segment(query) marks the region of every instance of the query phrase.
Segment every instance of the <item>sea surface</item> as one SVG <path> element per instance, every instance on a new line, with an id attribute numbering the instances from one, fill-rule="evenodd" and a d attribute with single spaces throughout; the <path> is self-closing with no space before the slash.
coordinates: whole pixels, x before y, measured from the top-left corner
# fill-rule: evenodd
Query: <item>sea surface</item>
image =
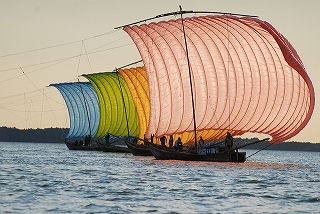
<path id="1" fill-rule="evenodd" d="M 95 151 L 71 151 L 63 144 L 19 143 L 0 142 L 0 213 L 206 213 L 320 213 L 320 153 L 314 152 L 262 151 L 249 158 L 245 163 L 218 163 L 202 162 L 162 161 L 156 160 L 152 157 L 138 157 L 128 154 L 107 153 Z M 247 156 L 256 152 L 256 150 L 247 150 Z"/>

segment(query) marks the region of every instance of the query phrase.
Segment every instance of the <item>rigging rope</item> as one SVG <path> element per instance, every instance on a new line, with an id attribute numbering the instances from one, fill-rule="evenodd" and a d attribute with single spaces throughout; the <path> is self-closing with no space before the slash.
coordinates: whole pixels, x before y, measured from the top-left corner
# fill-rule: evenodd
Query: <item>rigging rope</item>
<path id="1" fill-rule="evenodd" d="M 247 159 L 260 152 L 270 146 L 274 144 L 276 142 L 274 142 L 272 143 L 257 151 L 246 158 Z"/>
<path id="2" fill-rule="evenodd" d="M 43 93 L 30 79 L 26 74 L 21 67 L 20 68 L 22 72 L 32 85 L 41 93 Z"/>
<path id="3" fill-rule="evenodd" d="M 41 91 L 30 79 L 26 74 L 22 68 L 20 68 L 22 72 L 29 81 L 37 90 L 38 91 L 44 96 L 47 98 L 47 101 L 50 108 L 50 110 L 53 114 L 53 115 L 55 119 L 57 123 L 58 121 L 54 114 L 49 102 L 48 103 L 48 99 L 53 100 L 47 96 L 44 92 L 45 91 Z M 25 92 L 24 94 L 24 99 L 25 97 Z"/>
<path id="4" fill-rule="evenodd" d="M 92 74 L 93 72 L 92 68 L 88 55 L 88 51 L 87 53 L 86 47 L 84 42 L 83 40 L 83 44 L 87 58 L 91 71 Z"/>
<path id="5" fill-rule="evenodd" d="M 80 64 L 82 53 L 82 48 L 84 45 L 84 43 L 82 43 L 79 56 L 78 65 L 76 74 L 76 78 L 74 79 L 77 79 L 79 75 L 78 76 L 79 72 Z"/>
<path id="6" fill-rule="evenodd" d="M 50 63 L 57 62 L 58 62 L 57 64 L 71 59 L 79 57 L 79 55 L 75 55 L 73 56 L 67 57 L 54 60 L 44 62 L 40 63 L 23 66 L 20 66 L 23 68 L 33 67 L 36 66 Z M 90 51 L 88 51 L 88 54 L 94 54 L 102 52 L 111 50 L 128 46 L 133 45 L 135 44 L 129 43 L 131 44 L 127 44 L 114 47 L 105 49 L 98 51 L 92 51 L 98 49 L 106 45 L 101 46 Z M 1 70 L 0 71 L 0 72 L 4 72 L 8 71 L 15 70 L 19 69 L 20 67 L 14 67 L 16 68 L 12 68 Z M 43 69 L 42 67 L 41 69 L 35 70 L 37 71 Z M 112 43 L 108 43 L 107 45 L 110 44 Z M 80 57 L 82 55 L 81 53 Z M 52 65 L 48 66 L 49 67 Z M 117 39 L 116 41 L 118 41 Z M 53 65 L 55 65 L 54 63 Z M 44 68 L 46 68 L 45 66 Z M 29 73 L 31 73 L 30 71 Z"/>
<path id="7" fill-rule="evenodd" d="M 42 48 L 35 49 L 27 51 L 19 52 L 17 53 L 4 55 L 0 56 L 0 58 L 2 58 L 12 56 L 28 53 L 44 50 L 58 47 L 72 44 L 80 42 L 87 40 L 93 39 L 99 37 L 111 34 L 117 32 L 114 30 L 112 31 L 108 31 L 110 32 L 105 33 L 95 36 L 85 39 L 72 42 L 65 43 L 57 45 L 50 46 Z"/>

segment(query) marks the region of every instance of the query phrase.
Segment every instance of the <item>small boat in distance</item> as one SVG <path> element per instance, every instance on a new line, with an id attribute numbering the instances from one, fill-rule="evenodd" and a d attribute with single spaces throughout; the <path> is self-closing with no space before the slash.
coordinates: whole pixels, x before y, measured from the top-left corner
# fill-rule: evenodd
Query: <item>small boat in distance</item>
<path id="1" fill-rule="evenodd" d="M 95 151 L 101 151 L 101 150 L 98 144 L 91 140 L 89 142 L 85 140 L 84 142 L 81 140 L 70 141 L 61 139 L 63 141 L 64 141 L 69 150 L 78 150 Z"/>
<path id="2" fill-rule="evenodd" d="M 100 150 L 99 146 L 92 138 L 95 134 L 98 128 L 99 122 L 99 105 L 97 96 L 93 86 L 88 82 L 72 82 L 74 83 L 69 83 L 49 84 L 57 88 L 63 97 L 68 108 L 69 115 L 70 121 L 70 125 L 69 132 L 65 138 L 66 139 L 61 139 L 67 146 L 71 150 Z"/>

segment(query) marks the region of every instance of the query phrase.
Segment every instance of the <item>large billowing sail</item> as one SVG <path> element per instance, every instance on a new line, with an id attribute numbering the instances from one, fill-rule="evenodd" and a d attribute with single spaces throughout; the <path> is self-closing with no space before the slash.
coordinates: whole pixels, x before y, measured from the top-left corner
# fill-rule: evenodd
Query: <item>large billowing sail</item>
<path id="1" fill-rule="evenodd" d="M 146 73 L 144 67 L 136 67 L 138 68 L 123 69 L 119 69 L 118 72 L 122 75 L 126 82 L 129 88 L 134 104 L 136 108 L 139 120 L 139 138 L 143 139 L 144 137 L 149 138 L 152 136 L 143 136 L 146 132 L 149 121 L 150 113 L 150 101 L 149 88 Z M 198 135 L 203 137 L 203 139 L 210 140 L 215 139 L 219 139 L 225 137 L 227 131 L 223 130 L 205 130 L 203 131 L 198 131 Z M 194 135 L 193 131 L 191 132 L 186 132 L 179 134 L 173 134 L 175 140 L 180 136 L 185 145 L 194 142 Z M 237 134 L 241 134 L 244 132 L 236 131 L 230 131 L 233 135 Z M 166 137 L 169 138 L 169 136 Z"/>
<path id="2" fill-rule="evenodd" d="M 139 124 L 139 133 L 138 137 L 142 139 L 144 138 L 144 135 L 146 131 L 149 120 L 150 110 L 149 90 L 146 73 L 144 67 L 136 67 L 138 68 L 123 69 L 119 69 L 118 71 L 120 75 L 124 78 L 131 94 L 136 110 L 138 118 Z"/>
<path id="3" fill-rule="evenodd" d="M 70 127 L 69 132 L 66 138 L 83 138 L 88 135 L 95 136 L 98 128 L 100 117 L 99 107 L 97 95 L 92 85 L 88 82 L 79 82 L 77 83 L 68 83 L 50 84 L 50 86 L 56 87 L 62 95 L 64 99 L 68 109 L 70 121 Z"/>
<path id="4" fill-rule="evenodd" d="M 220 133 L 230 130 L 236 133 L 253 132 L 271 135 L 273 142 L 282 142 L 294 136 L 302 130 L 310 119 L 314 108 L 315 100 L 314 89 L 301 60 L 296 51 L 283 35 L 282 35 L 268 23 L 252 17 L 218 16 L 185 17 L 184 23 L 192 80 L 195 103 L 195 111 L 196 127 L 197 131 L 214 130 L 221 130 Z M 150 93 L 150 113 L 149 122 L 146 132 L 146 136 L 153 134 L 158 137 L 164 135 L 188 132 L 193 131 L 193 117 L 186 48 L 182 28 L 182 19 L 147 24 L 128 26 L 123 28 L 130 36 L 140 52 L 147 74 Z"/>
<path id="5" fill-rule="evenodd" d="M 97 94 L 100 107 L 100 120 L 98 129 L 96 135 L 97 138 L 103 137 L 107 135 L 108 133 L 114 136 L 120 137 L 133 136 L 139 136 L 139 127 L 138 118 L 137 114 L 130 91 L 123 77 L 117 73 L 104 73 L 90 74 L 82 75 L 89 80 L 95 89 Z"/>

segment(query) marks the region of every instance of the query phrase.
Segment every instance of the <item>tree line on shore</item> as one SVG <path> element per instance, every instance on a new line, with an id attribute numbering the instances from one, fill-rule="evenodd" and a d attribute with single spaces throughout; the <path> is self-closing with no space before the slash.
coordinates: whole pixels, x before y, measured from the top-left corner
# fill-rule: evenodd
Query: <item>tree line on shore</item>
<path id="1" fill-rule="evenodd" d="M 8 127 L 0 127 L 0 142 L 25 142 L 46 143 L 62 143 L 64 142 L 59 139 L 64 139 L 68 133 L 69 128 L 56 128 L 34 129 L 20 129 Z"/>
<path id="2" fill-rule="evenodd" d="M 0 127 L 0 142 L 24 142 L 47 143 L 64 143 L 59 139 L 64 139 L 68 133 L 69 128 L 55 128 L 33 129 L 18 129 L 14 127 Z M 265 147 L 268 150 L 277 150 L 298 151 L 311 151 L 320 152 L 320 143 L 300 142 L 286 142 L 269 146 L 269 142 L 263 142 L 251 145 L 245 148 L 250 149 L 261 149 Z"/>

